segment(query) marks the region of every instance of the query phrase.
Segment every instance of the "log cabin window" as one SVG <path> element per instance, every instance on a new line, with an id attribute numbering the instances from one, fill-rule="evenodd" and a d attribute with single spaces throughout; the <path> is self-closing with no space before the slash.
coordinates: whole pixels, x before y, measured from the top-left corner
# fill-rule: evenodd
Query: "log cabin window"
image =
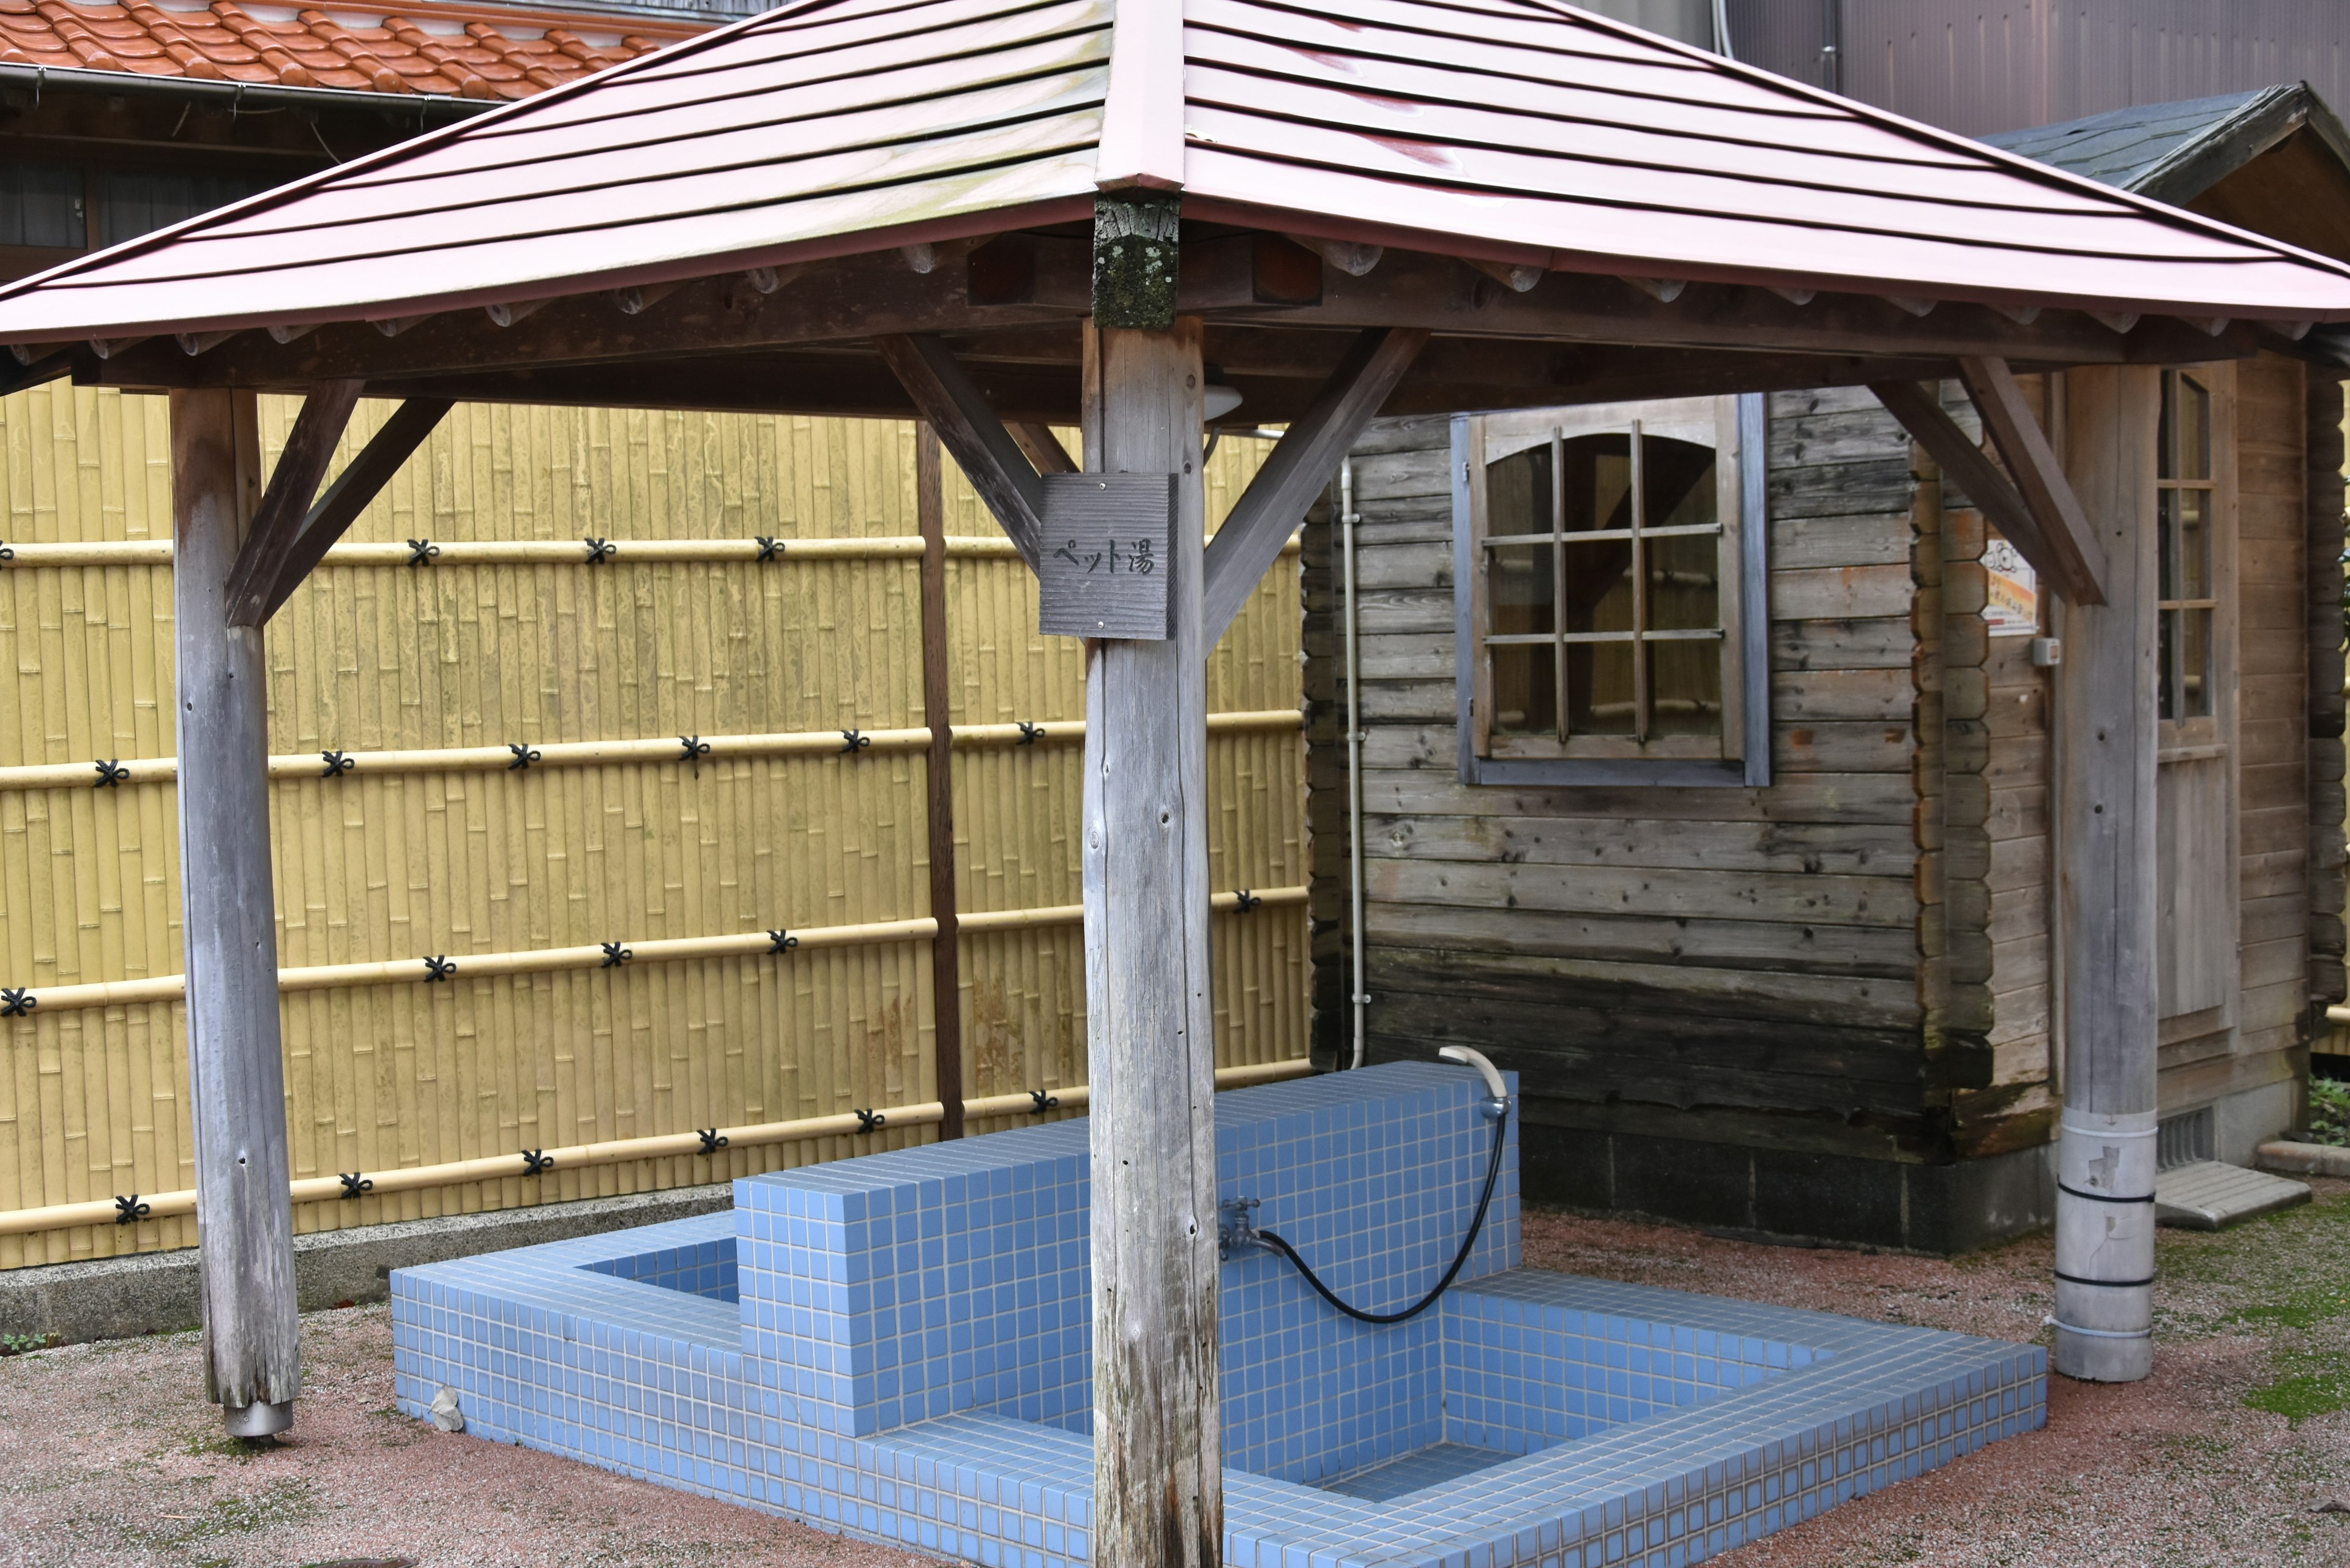
<path id="1" fill-rule="evenodd" d="M 1461 618 L 1462 771 L 1471 782 L 1719 784 L 1757 782 L 1748 754 L 1768 755 L 1748 722 L 1759 715 L 1762 654 L 1750 634 L 1762 628 L 1759 543 L 1741 524 L 1746 511 L 1759 512 L 1760 403 L 1752 410 L 1758 439 L 1742 443 L 1742 399 L 1721 398 L 1465 416 L 1455 422 L 1457 599 Z"/>
<path id="2" fill-rule="evenodd" d="M 2164 371 L 2155 458 L 2158 609 L 2156 697 L 2158 714 L 2158 977 L 2162 1039 L 2167 1045 L 2220 1035 L 2232 1027 L 2239 984 L 2235 740 L 2234 491 L 2232 372 L 2223 366 Z"/>

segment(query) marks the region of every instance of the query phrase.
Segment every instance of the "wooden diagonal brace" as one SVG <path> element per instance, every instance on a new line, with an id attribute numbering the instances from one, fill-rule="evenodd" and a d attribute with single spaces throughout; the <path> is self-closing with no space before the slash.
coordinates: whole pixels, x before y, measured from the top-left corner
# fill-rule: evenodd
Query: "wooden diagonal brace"
<path id="1" fill-rule="evenodd" d="M 1212 649 L 1252 594 L 1365 426 L 1375 416 L 1429 339 L 1428 331 L 1400 327 L 1361 332 L 1303 417 L 1290 426 L 1207 547 L 1203 587 L 1203 644 Z"/>
<path id="2" fill-rule="evenodd" d="M 255 621 L 233 623 L 264 625 L 273 616 L 454 405 L 450 399 L 412 398 L 407 399 L 307 510 L 297 535 L 284 548 Z"/>
<path id="3" fill-rule="evenodd" d="M 1906 381 L 1871 382 L 1868 388 L 1978 508 L 2046 581 L 2072 603 L 2102 603 L 2102 589 L 2093 578 L 2085 585 L 2090 597 L 2081 597 L 2083 583 L 2067 576 L 2067 560 L 2051 546 L 2042 522 L 2002 468 L 1953 421 L 1932 394 L 1916 383 Z"/>
<path id="4" fill-rule="evenodd" d="M 1034 422 L 1019 422 L 1010 426 L 1011 434 L 1040 474 L 1045 476 L 1078 472 L 1078 467 L 1048 425 Z"/>
<path id="5" fill-rule="evenodd" d="M 355 379 L 318 382 L 311 387 L 248 530 L 225 585 L 227 625 L 255 628 L 266 622 L 268 600 L 287 556 L 303 530 L 314 497 L 347 425 L 364 383 Z"/>
<path id="6" fill-rule="evenodd" d="M 873 339 L 879 353 L 1033 570 L 1038 567 L 1044 504 L 1044 483 L 1021 445 L 941 339 L 930 335 L 881 335 Z"/>
<path id="7" fill-rule="evenodd" d="M 1961 379 L 2007 468 L 2038 525 L 2053 566 L 2033 562 L 2073 603 L 2103 605 L 2108 567 L 2098 536 L 2004 358 L 1967 357 L 1959 360 Z"/>

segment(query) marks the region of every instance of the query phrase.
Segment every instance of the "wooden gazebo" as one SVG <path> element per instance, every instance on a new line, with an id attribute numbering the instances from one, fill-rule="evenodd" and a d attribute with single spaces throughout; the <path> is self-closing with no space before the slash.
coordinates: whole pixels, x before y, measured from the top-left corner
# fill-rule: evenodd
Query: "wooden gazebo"
<path id="1" fill-rule="evenodd" d="M 267 823 L 262 624 L 453 400 L 893 415 L 928 419 L 1045 582 L 1047 629 L 1090 634 L 1083 850 L 1093 1121 L 1097 1562 L 1208 1564 L 1220 1555 L 1218 1341 L 1202 659 L 1373 414 L 1868 383 L 2074 605 L 2062 673 L 2067 776 L 2090 782 L 2064 825 L 2068 1063 L 2058 1264 L 2058 1367 L 2082 1376 L 2142 1376 L 2149 1350 L 2154 1093 L 2154 538 L 2134 523 L 2154 469 L 2142 425 L 2156 366 L 2252 353 L 2350 314 L 2350 272 L 2329 262 L 1541 0 L 797 0 L 783 8 L 0 291 L 16 384 L 49 376 L 172 394 L 182 868 L 209 1375 L 234 1432 L 282 1429 L 299 1386 Z M 1285 436 L 1211 545 L 1202 548 L 1202 383 L 1211 362 Z M 2015 391 L 2016 365 L 2074 368 L 2063 465 Z M 256 389 L 307 394 L 301 417 L 265 490 L 245 400 Z M 322 494 L 329 453 L 360 393 L 407 405 Z M 1915 383 L 1961 374 L 2005 462 L 1994 465 Z M 1164 566 L 1097 580 L 1058 542 L 1090 529 Z M 1082 425 L 1081 462 L 1062 451 L 1045 423 Z"/>

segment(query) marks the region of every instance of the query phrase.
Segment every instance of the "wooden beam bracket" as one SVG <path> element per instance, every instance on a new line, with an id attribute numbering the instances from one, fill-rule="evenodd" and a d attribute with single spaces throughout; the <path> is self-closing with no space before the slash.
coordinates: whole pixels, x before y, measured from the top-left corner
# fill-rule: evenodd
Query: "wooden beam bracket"
<path id="1" fill-rule="evenodd" d="M 2039 527 L 2054 569 L 2035 564 L 2074 604 L 2104 605 L 2109 567 L 2098 536 L 2043 431 L 2026 402 L 2005 358 L 1970 356 L 1959 358 L 1961 379 L 2009 472 Z"/>
<path id="2" fill-rule="evenodd" d="M 1247 600 L 1367 421 L 1376 415 L 1431 336 L 1421 328 L 1373 328 L 1360 333 L 1302 418 L 1290 426 L 1206 548 L 1203 585 L 1204 647 L 1212 649 Z"/>
<path id="3" fill-rule="evenodd" d="M 1039 562 L 1044 505 L 1044 483 L 1021 442 L 941 339 L 931 335 L 883 335 L 873 339 L 879 353 L 959 465 L 1033 571 Z"/>
<path id="4" fill-rule="evenodd" d="M 405 401 L 300 517 L 298 530 L 274 551 L 266 578 L 256 576 L 240 598 L 238 579 L 231 582 L 230 625 L 265 626 L 453 406 L 452 399 L 411 398 Z M 275 476 L 261 510 L 265 517 L 278 485 Z M 261 535 L 263 518 L 257 518 L 246 548 Z M 285 474 L 287 458 L 281 458 L 278 475 Z M 237 569 L 243 574 L 246 564 L 241 557 Z"/>
<path id="5" fill-rule="evenodd" d="M 319 382 L 311 387 L 244 540 L 225 586 L 227 625 L 238 628 L 257 628 L 267 621 L 271 597 L 304 533 L 313 500 L 364 385 L 359 379 L 343 379 Z"/>
<path id="6" fill-rule="evenodd" d="M 1949 416 L 1934 395 L 1916 382 L 1901 380 L 1869 382 L 1869 389 L 2051 587 L 2074 603 L 2102 603 L 2102 589 L 2095 576 L 2076 576 L 2070 556 L 2052 544 L 2043 520 L 2001 467 Z"/>

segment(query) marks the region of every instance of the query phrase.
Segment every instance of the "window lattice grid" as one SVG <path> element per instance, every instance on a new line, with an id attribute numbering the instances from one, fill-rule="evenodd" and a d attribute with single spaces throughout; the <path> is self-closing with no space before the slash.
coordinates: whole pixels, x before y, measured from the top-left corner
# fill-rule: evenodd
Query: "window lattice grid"
<path id="1" fill-rule="evenodd" d="M 1722 522 L 1716 501 L 1714 448 L 1648 435 L 1636 420 L 1622 431 L 1568 436 L 1562 426 L 1542 442 L 1489 464 L 1485 563 L 1490 616 L 1482 639 L 1498 735 L 1546 736 L 1561 746 L 1580 736 L 1606 736 L 1639 744 L 1668 736 L 1720 737 L 1723 720 Z"/>

